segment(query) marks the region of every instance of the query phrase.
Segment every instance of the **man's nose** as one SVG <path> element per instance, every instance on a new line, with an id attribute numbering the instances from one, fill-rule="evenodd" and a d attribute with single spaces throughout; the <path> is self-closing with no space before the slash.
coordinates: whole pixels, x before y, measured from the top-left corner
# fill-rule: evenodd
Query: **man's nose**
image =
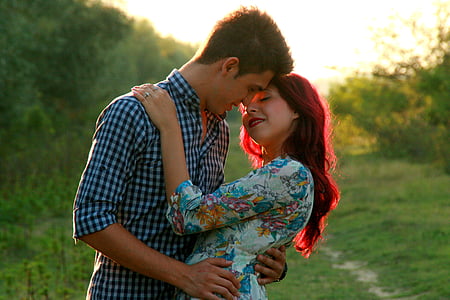
<path id="1" fill-rule="evenodd" d="M 251 95 L 247 95 L 241 102 L 244 106 L 245 108 L 250 104 L 252 100 L 252 96 Z"/>

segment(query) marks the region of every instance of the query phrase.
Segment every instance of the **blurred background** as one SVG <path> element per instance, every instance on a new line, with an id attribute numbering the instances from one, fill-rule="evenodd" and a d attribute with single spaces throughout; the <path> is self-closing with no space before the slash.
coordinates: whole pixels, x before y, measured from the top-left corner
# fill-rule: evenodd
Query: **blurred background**
<path id="1" fill-rule="evenodd" d="M 450 197 L 450 75 L 449 54 L 450 2 L 421 0 L 359 1 L 205 1 L 71 0 L 2 0 L 0 4 L 0 256 L 0 299 L 83 299 L 92 270 L 94 251 L 81 243 L 75 245 L 72 239 L 72 206 L 79 179 L 85 165 L 97 116 L 112 99 L 129 91 L 133 85 L 163 80 L 175 68 L 181 67 L 194 53 L 216 21 L 240 5 L 255 5 L 271 14 L 286 37 L 296 63 L 295 71 L 311 80 L 328 100 L 334 115 L 334 141 L 339 159 L 335 174 L 342 192 L 341 204 L 331 214 L 324 239 L 312 257 L 305 259 L 291 248 L 288 252 L 289 271 L 286 280 L 268 286 L 270 299 L 450 299 L 449 201 Z M 239 113 L 233 110 L 228 117 L 232 138 L 226 169 L 227 181 L 247 174 L 251 167 L 238 145 Z"/>

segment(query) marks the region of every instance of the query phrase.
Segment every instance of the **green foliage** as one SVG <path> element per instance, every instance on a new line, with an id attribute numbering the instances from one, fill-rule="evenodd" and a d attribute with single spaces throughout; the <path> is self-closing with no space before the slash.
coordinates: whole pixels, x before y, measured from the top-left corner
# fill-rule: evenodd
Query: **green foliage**
<path id="1" fill-rule="evenodd" d="M 109 85 L 114 93 L 113 95 L 129 90 L 130 86 L 146 82 L 154 82 L 162 80 L 167 76 L 172 69 L 180 67 L 183 64 L 194 54 L 194 48 L 187 44 L 182 44 L 170 38 L 165 38 L 159 37 L 152 25 L 148 20 L 138 19 L 131 20 L 132 32 L 119 41 L 114 49 L 108 53 L 108 60 L 107 71 L 100 80 L 102 85 Z"/>
<path id="2" fill-rule="evenodd" d="M 32 173 L 53 172 L 69 169 L 85 160 L 89 142 L 96 116 L 111 99 L 130 90 L 133 85 L 163 79 L 172 68 L 179 66 L 194 54 L 193 46 L 180 43 L 172 39 L 159 37 L 149 21 L 137 20 L 125 15 L 122 11 L 102 4 L 98 1 L 78 0 L 36 0 L 32 2 L 7 0 L 0 2 L 0 94 L 0 186 L 6 186 Z M 49 156 L 54 160 L 49 167 Z"/>
<path id="3" fill-rule="evenodd" d="M 387 157 L 406 158 L 421 162 L 433 162 L 450 172 L 450 162 L 448 155 L 450 148 L 449 128 L 450 124 L 450 86 L 449 45 L 450 33 L 446 25 L 450 19 L 448 4 L 438 2 L 436 17 L 436 28 L 431 29 L 420 26 L 415 19 L 403 20 L 404 25 L 409 26 L 413 36 L 426 53 L 421 56 L 411 54 L 409 50 L 401 48 L 398 43 L 399 34 L 395 31 L 397 27 L 388 27 L 381 31 L 382 35 L 378 32 L 377 43 L 381 50 L 381 62 L 374 67 L 370 75 L 357 73 L 349 77 L 342 83 L 333 85 L 330 90 L 329 97 L 338 120 L 344 124 L 337 123 L 337 139 L 342 150 L 345 143 L 355 140 L 354 133 L 359 131 L 360 135 L 366 142 L 361 144 L 369 145 Z"/>
<path id="4" fill-rule="evenodd" d="M 80 299 L 84 297 L 89 277 L 92 271 L 92 250 L 82 243 L 75 246 L 71 236 L 72 205 L 79 178 L 86 160 L 95 120 L 102 107 L 113 98 L 130 90 L 131 86 L 144 82 L 161 80 L 174 68 L 188 60 L 194 52 L 193 47 L 168 38 L 159 37 L 150 23 L 131 18 L 120 11 L 91 0 L 45 0 L 23 1 L 5 0 L 0 3 L 0 229 L 0 299 Z"/>
<path id="5" fill-rule="evenodd" d="M 6 34 L 1 45 L 8 45 L 5 52 L 6 70 L 1 74 L 0 81 L 2 85 L 2 107 L 9 110 L 9 116 L 13 117 L 19 115 L 31 104 L 36 104 L 44 106 L 48 109 L 60 112 L 68 108 L 75 108 L 86 104 L 90 90 L 101 72 L 104 62 L 104 53 L 129 30 L 129 22 L 121 12 L 95 4 L 87 6 L 84 1 L 68 0 L 47 1 L 38 0 L 28 3 L 17 1 L 10 1 L 2 2 L 1 19 L 6 18 L 4 25 Z M 14 118 L 8 118 L 5 120 L 14 120 Z M 12 122 L 6 125 L 16 125 Z"/>
<path id="6" fill-rule="evenodd" d="M 415 91 L 405 82 L 393 82 L 384 78 L 356 76 L 347 79 L 345 83 L 340 86 L 331 87 L 330 97 L 334 111 L 338 119 L 350 116 L 356 125 L 376 138 L 378 148 L 385 155 L 392 157 L 403 157 L 408 156 L 426 161 L 432 154 L 428 148 L 430 144 L 429 125 L 424 121 L 427 104 L 422 96 Z"/>
<path id="7" fill-rule="evenodd" d="M 447 53 L 443 58 L 442 63 L 434 68 L 421 70 L 418 75 L 417 89 L 426 95 L 428 103 L 430 103 L 426 111 L 426 116 L 427 122 L 433 125 L 446 127 L 447 129 L 450 128 L 450 86 L 449 82 L 450 74 L 450 53 Z"/>
<path id="8" fill-rule="evenodd" d="M 10 186 L 0 194 L 0 251 L 3 258 L 0 263 L 0 299 L 67 299 L 71 295 L 76 295 L 78 299 L 85 291 L 87 282 L 92 266 L 85 264 L 85 258 L 93 254 L 88 247 L 80 245 L 75 247 L 71 235 L 71 211 L 73 194 L 76 189 L 77 181 L 75 175 L 66 173 L 62 176 L 57 174 L 52 174 L 44 179 L 37 176 L 30 176 L 22 179 L 21 184 Z"/>
<path id="9" fill-rule="evenodd" d="M 27 20 L 26 14 L 17 13 L 25 10 L 28 4 L 23 1 L 17 1 L 7 0 L 0 2 L 0 101 L 0 137 L 5 130 L 23 110 L 25 100 L 32 105 L 37 94 L 37 90 L 34 86 L 33 82 L 29 82 L 29 78 L 33 78 L 33 74 L 36 73 L 36 67 L 26 59 L 27 53 L 30 48 L 30 44 L 32 40 L 32 30 L 33 24 Z"/>

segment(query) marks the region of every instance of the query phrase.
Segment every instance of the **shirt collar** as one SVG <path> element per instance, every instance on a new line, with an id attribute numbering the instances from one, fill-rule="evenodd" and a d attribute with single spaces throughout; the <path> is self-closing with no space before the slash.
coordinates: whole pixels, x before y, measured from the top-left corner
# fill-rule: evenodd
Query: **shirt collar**
<path id="1" fill-rule="evenodd" d="M 170 90 L 175 102 L 180 101 L 184 102 L 186 106 L 190 108 L 193 111 L 200 112 L 200 99 L 196 92 L 193 88 L 177 69 L 174 69 L 167 78 L 167 81 L 170 82 Z M 214 114 L 208 111 L 206 111 L 209 120 L 215 120 L 221 121 L 226 118 L 227 114 L 226 112 L 220 115 Z"/>
<path id="2" fill-rule="evenodd" d="M 167 78 L 170 86 L 169 88 L 172 96 L 175 102 L 180 101 L 184 102 L 187 106 L 194 110 L 200 111 L 200 99 L 195 91 L 192 87 L 176 68 L 174 69 Z"/>

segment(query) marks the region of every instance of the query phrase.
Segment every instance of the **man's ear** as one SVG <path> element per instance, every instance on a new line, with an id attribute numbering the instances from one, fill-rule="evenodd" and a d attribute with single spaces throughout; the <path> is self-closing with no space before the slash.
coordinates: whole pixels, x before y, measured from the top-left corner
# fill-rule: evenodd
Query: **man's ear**
<path id="1" fill-rule="evenodd" d="M 239 59 L 236 57 L 229 57 L 225 59 L 224 60 L 222 64 L 222 68 L 221 70 L 224 75 L 229 74 L 237 75 L 239 72 Z"/>

